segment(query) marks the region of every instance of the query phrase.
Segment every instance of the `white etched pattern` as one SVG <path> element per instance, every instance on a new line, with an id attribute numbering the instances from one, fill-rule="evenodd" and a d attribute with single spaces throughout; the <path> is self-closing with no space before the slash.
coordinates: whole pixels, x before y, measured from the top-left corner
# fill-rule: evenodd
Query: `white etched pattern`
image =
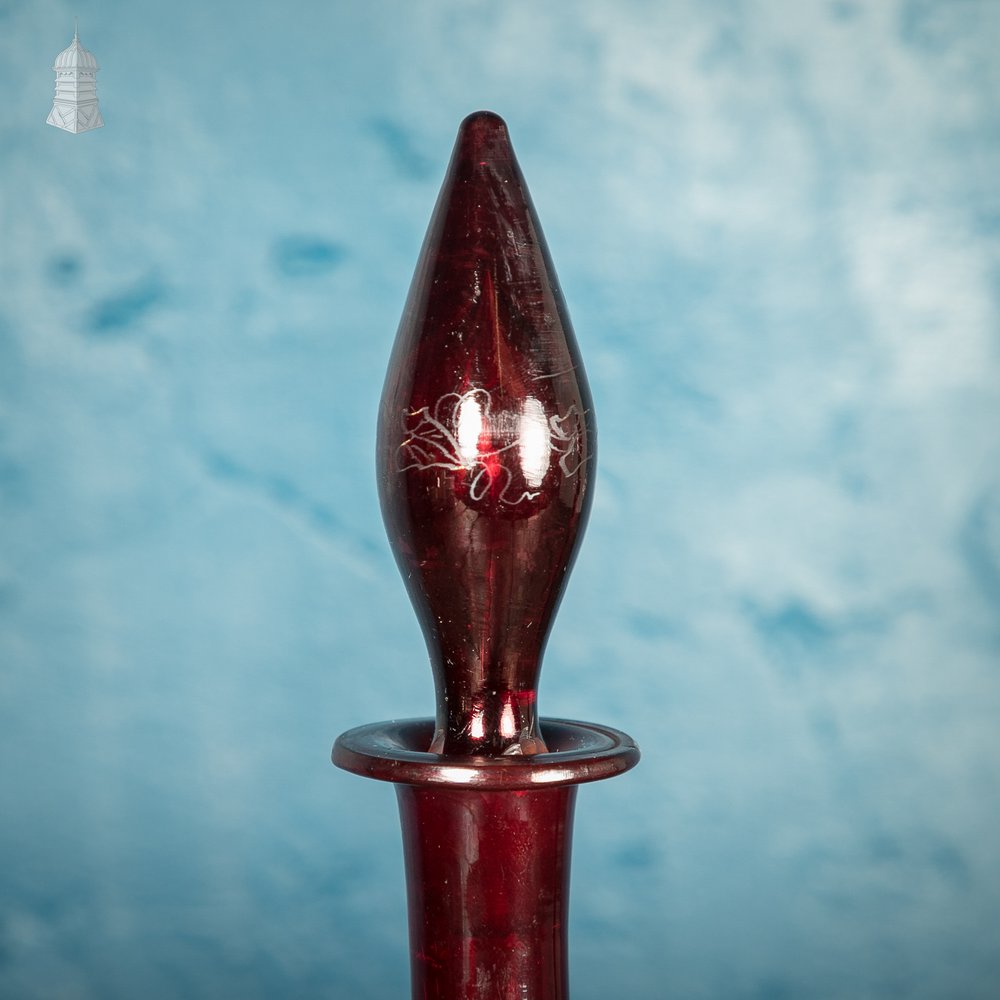
<path id="1" fill-rule="evenodd" d="M 541 401 L 532 397 L 524 400 L 519 412 L 505 411 L 494 413 L 492 397 L 486 389 L 476 388 L 462 393 L 446 393 L 431 407 L 423 407 L 405 414 L 403 420 L 405 439 L 398 448 L 399 471 L 439 469 L 469 474 L 469 497 L 477 502 L 493 491 L 498 503 L 513 506 L 538 497 L 543 482 L 555 461 L 565 478 L 574 477 L 586 460 L 583 450 L 583 419 L 575 404 L 565 414 L 548 416 Z"/>

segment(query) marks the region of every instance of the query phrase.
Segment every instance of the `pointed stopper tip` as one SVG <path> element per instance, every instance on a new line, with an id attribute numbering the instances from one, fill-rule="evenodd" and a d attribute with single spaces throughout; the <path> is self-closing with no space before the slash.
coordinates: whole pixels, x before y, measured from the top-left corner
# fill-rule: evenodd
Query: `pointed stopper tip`
<path id="1" fill-rule="evenodd" d="M 483 110 L 472 113 L 463 120 L 459 129 L 458 142 L 464 156 L 471 160 L 494 161 L 507 159 L 511 156 L 510 140 L 506 124 L 500 116 L 490 111 Z"/>
<path id="2" fill-rule="evenodd" d="M 506 124 L 500 116 L 494 112 L 487 110 L 479 110 L 468 115 L 461 124 L 461 130 L 472 129 L 491 131 L 506 130 Z"/>

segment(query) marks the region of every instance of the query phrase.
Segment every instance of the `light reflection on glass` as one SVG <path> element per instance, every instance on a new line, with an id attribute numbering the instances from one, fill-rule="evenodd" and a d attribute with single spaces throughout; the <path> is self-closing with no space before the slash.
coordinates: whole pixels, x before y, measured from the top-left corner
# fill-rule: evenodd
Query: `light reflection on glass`
<path id="1" fill-rule="evenodd" d="M 542 403 L 534 397 L 528 397 L 523 401 L 519 424 L 518 448 L 522 474 L 529 487 L 536 488 L 541 486 L 549 467 L 551 450 L 550 429 Z"/>
<path id="2" fill-rule="evenodd" d="M 500 732 L 502 736 L 509 739 L 514 737 L 517 732 L 517 723 L 515 718 L 514 707 L 509 700 L 504 703 L 500 720 L 499 725 Z"/>
<path id="3" fill-rule="evenodd" d="M 457 433 L 458 448 L 459 454 L 465 466 L 470 468 L 475 465 L 478 458 L 480 437 L 483 430 L 482 411 L 479 400 L 475 394 L 469 393 L 464 396 L 459 407 Z"/>
<path id="4" fill-rule="evenodd" d="M 477 706 L 470 721 L 470 736 L 474 739 L 482 739 L 485 733 L 485 728 L 484 711 L 482 706 Z"/>

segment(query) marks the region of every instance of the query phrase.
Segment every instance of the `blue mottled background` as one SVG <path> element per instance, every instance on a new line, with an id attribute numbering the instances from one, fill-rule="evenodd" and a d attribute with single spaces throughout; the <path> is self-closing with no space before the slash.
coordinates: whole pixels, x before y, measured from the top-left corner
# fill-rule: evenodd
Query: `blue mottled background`
<path id="1" fill-rule="evenodd" d="M 21 1000 L 402 998 L 408 991 L 403 880 L 392 791 L 333 770 L 327 758 L 334 735 L 353 724 L 432 711 L 430 669 L 377 516 L 372 463 L 375 407 L 394 330 L 459 120 L 481 106 L 506 116 L 563 282 L 592 382 L 601 432 L 600 484 L 589 530 L 543 672 L 542 711 L 619 725 L 640 739 L 645 761 L 632 775 L 581 791 L 575 846 L 572 939 L 573 1000 L 882 1000 L 993 1000 L 1000 986 L 1000 3 L 953 2 L 290 2 L 0 0 L 0 995 Z M 75 136 L 47 126 L 54 56 L 70 42 L 73 14 L 98 62 L 104 130 Z"/>

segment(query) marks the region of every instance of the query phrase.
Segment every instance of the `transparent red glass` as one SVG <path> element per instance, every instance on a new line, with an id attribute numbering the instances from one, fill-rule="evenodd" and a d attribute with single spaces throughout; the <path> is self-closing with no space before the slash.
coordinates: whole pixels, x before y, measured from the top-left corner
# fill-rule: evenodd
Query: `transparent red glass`
<path id="1" fill-rule="evenodd" d="M 364 726 L 343 735 L 334 747 L 334 763 L 357 773 L 397 782 L 407 868 L 414 998 L 444 1000 L 563 1000 L 566 996 L 566 910 L 570 831 L 576 784 L 617 774 L 637 763 L 639 751 L 626 735 L 604 726 L 538 718 L 536 695 L 541 658 L 591 504 L 596 441 L 591 399 L 581 359 L 539 224 L 501 118 L 483 111 L 464 121 L 419 259 L 390 362 L 379 414 L 377 461 L 379 496 L 390 541 L 427 642 L 437 693 L 436 718 Z"/>

